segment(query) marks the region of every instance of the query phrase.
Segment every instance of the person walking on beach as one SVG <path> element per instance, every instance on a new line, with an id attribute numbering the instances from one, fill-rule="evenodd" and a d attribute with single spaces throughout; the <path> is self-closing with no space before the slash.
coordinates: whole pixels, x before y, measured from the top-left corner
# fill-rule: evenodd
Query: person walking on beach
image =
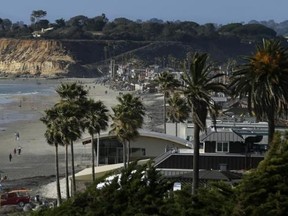
<path id="1" fill-rule="evenodd" d="M 17 150 L 18 148 L 18 155 L 22 154 L 21 153 L 21 146 L 18 146 Z"/>
<path id="2" fill-rule="evenodd" d="M 9 160 L 11 163 L 12 158 L 12 154 L 10 152 L 9 156 Z"/>

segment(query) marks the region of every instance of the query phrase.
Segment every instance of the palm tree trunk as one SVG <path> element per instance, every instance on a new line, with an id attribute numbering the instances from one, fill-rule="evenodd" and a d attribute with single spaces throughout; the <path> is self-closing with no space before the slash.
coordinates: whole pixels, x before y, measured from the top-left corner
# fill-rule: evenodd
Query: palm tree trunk
<path id="1" fill-rule="evenodd" d="M 123 144 L 123 160 L 124 168 L 127 168 L 126 159 L 126 141 L 124 141 Z"/>
<path id="2" fill-rule="evenodd" d="M 73 143 L 72 140 L 70 145 L 71 147 L 71 161 L 72 175 L 72 179 L 73 195 L 77 194 L 76 193 L 76 185 L 75 176 L 75 172 L 74 157 L 74 150 Z"/>
<path id="3" fill-rule="evenodd" d="M 98 167 L 99 166 L 99 162 L 100 150 L 100 133 L 98 133 L 97 142 L 97 161 L 96 166 Z"/>
<path id="4" fill-rule="evenodd" d="M 128 146 L 127 149 L 127 163 L 129 167 L 130 159 L 130 141 L 127 141 Z"/>
<path id="5" fill-rule="evenodd" d="M 176 137 L 178 137 L 178 124 L 179 123 L 175 122 L 175 129 Z"/>
<path id="6" fill-rule="evenodd" d="M 95 150 L 94 139 L 94 135 L 92 132 L 91 137 L 91 158 L 92 174 L 92 179 L 94 183 L 95 180 L 95 156 L 94 152 Z"/>
<path id="7" fill-rule="evenodd" d="M 200 128 L 198 124 L 194 123 L 194 145 L 193 162 L 193 179 L 192 190 L 192 194 L 195 195 L 199 186 L 199 155 L 200 137 Z"/>
<path id="8" fill-rule="evenodd" d="M 268 116 L 268 146 L 270 147 L 272 143 L 275 130 L 275 124 L 274 113 L 273 113 L 269 115 Z"/>
<path id="9" fill-rule="evenodd" d="M 56 182 L 57 198 L 57 206 L 61 206 L 60 205 L 62 201 L 61 197 L 60 182 L 59 169 L 59 165 L 58 150 L 58 145 L 55 145 L 55 157 L 56 173 Z"/>
<path id="10" fill-rule="evenodd" d="M 66 188 L 66 198 L 68 199 L 70 198 L 69 185 L 69 180 L 68 165 L 68 144 L 66 144 L 65 147 L 65 172 Z"/>
<path id="11" fill-rule="evenodd" d="M 164 132 L 166 135 L 166 94 L 164 91 L 164 107 L 163 111 L 164 123 Z"/>

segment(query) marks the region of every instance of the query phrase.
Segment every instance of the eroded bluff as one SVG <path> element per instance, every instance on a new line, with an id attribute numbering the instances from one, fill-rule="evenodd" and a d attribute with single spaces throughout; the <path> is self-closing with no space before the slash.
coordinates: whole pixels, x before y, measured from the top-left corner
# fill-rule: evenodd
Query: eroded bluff
<path id="1" fill-rule="evenodd" d="M 36 39 L 0 39 L 0 73 L 7 75 L 21 75 L 26 74 L 44 76 L 56 76 L 91 77 L 95 77 L 99 75 L 99 72 L 97 68 L 97 63 L 104 60 L 109 57 L 104 51 L 110 46 L 107 42 L 87 41 L 52 40 Z"/>

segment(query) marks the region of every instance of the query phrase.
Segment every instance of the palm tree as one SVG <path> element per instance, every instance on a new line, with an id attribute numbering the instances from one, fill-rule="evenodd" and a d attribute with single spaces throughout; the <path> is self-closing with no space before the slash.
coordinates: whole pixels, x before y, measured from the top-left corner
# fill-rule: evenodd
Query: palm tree
<path id="1" fill-rule="evenodd" d="M 200 135 L 200 130 L 204 131 L 206 128 L 206 120 L 208 112 L 212 112 L 215 108 L 215 104 L 210 96 L 214 92 L 224 92 L 226 88 L 224 84 L 214 81 L 219 77 L 224 74 L 213 74 L 211 70 L 212 70 L 212 65 L 208 63 L 208 54 L 203 54 L 195 53 L 192 57 L 190 64 L 190 69 L 185 71 L 182 76 L 184 83 L 182 90 L 188 101 L 188 103 L 192 111 L 192 118 L 194 125 L 194 141 L 193 172 L 193 176 L 192 193 L 196 194 L 199 184 L 199 157 Z"/>
<path id="2" fill-rule="evenodd" d="M 128 93 L 121 96 L 122 97 L 117 97 L 119 104 L 112 108 L 115 115 L 111 117 L 113 122 L 111 126 L 112 128 L 109 134 L 115 134 L 119 140 L 123 145 L 123 163 L 126 168 L 126 157 L 129 164 L 130 156 L 130 140 L 134 138 L 139 135 L 138 130 L 143 125 L 145 112 L 145 108 L 141 101 L 139 97 L 135 97 L 131 94 Z M 128 151 L 126 150 L 128 145 Z"/>
<path id="3" fill-rule="evenodd" d="M 45 111 L 45 116 L 39 119 L 46 125 L 47 129 L 44 134 L 48 144 L 56 146 L 55 147 L 55 156 L 56 176 L 56 181 L 57 199 L 57 203 L 58 207 L 60 205 L 62 201 L 61 196 L 59 173 L 59 161 L 58 150 L 58 146 L 63 144 L 62 135 L 60 130 L 59 129 L 59 119 L 57 119 L 58 113 L 57 115 L 57 111 L 53 108 L 50 109 Z"/>
<path id="4" fill-rule="evenodd" d="M 86 100 L 87 98 L 88 92 L 85 90 L 83 86 L 78 84 L 75 82 L 71 83 L 61 83 L 61 84 L 56 90 L 56 91 L 61 98 L 62 99 L 71 100 L 69 101 L 83 100 L 81 99 Z"/>
<path id="5" fill-rule="evenodd" d="M 170 73 L 166 72 L 162 72 L 155 81 L 159 84 L 160 88 L 160 89 L 163 93 L 164 101 L 164 108 L 163 112 L 164 118 L 164 133 L 166 133 L 166 116 L 167 118 L 166 109 L 167 99 L 171 93 L 172 92 L 178 87 L 180 86 L 180 82 L 174 78 L 174 76 Z"/>
<path id="6" fill-rule="evenodd" d="M 89 133 L 91 136 L 91 143 L 92 147 L 91 151 L 92 157 L 92 178 L 94 182 L 95 180 L 95 161 L 94 157 L 95 153 L 94 134 L 98 134 L 97 141 L 97 167 L 99 164 L 99 147 L 100 131 L 102 130 L 106 130 L 108 126 L 108 119 L 109 121 L 108 111 L 109 111 L 102 101 L 97 101 L 96 103 L 93 99 L 89 100 L 86 107 L 85 124 L 85 128 L 87 128 Z"/>
<path id="7" fill-rule="evenodd" d="M 72 184 L 73 192 L 75 195 L 76 191 L 75 171 L 74 158 L 74 151 L 73 142 L 81 137 L 81 130 L 84 131 L 84 126 L 82 121 L 84 117 L 85 111 L 85 105 L 87 101 L 87 97 L 88 93 L 82 85 L 78 85 L 78 84 L 74 82 L 72 83 L 62 83 L 56 90 L 61 99 L 57 106 L 66 106 L 67 110 L 63 109 L 65 118 L 69 119 L 71 125 L 69 133 L 65 134 L 67 135 L 66 139 L 69 140 L 70 147 L 71 153 L 71 157 L 72 179 Z"/>
<path id="8" fill-rule="evenodd" d="M 177 128 L 178 123 L 183 122 L 188 119 L 190 110 L 189 106 L 187 104 L 185 99 L 181 97 L 179 92 L 175 92 L 172 97 L 168 99 L 168 103 L 169 105 L 168 109 L 167 114 L 170 120 L 174 123 L 175 123 L 176 137 L 178 136 L 178 126 Z"/>
<path id="9" fill-rule="evenodd" d="M 62 136 L 62 141 L 65 146 L 65 165 L 66 188 L 67 198 L 71 197 L 70 196 L 69 192 L 68 165 L 68 145 L 72 146 L 74 141 L 81 137 L 82 132 L 82 128 L 80 127 L 79 126 L 79 119 L 73 115 L 78 112 L 78 108 L 79 109 L 77 105 L 72 103 L 68 103 L 67 101 L 62 101 L 59 103 L 55 104 L 55 108 L 57 112 L 57 119 L 59 119 L 59 132 L 61 132 Z"/>
<path id="10" fill-rule="evenodd" d="M 240 66 L 240 69 L 234 72 L 232 81 L 230 86 L 235 96 L 239 96 L 240 98 L 244 98 L 248 97 L 248 107 L 251 113 L 252 109 L 258 119 L 268 119 L 268 143 L 271 144 L 275 130 L 275 120 L 276 114 L 279 118 L 287 109 L 288 91 L 288 55 L 287 48 L 284 48 L 279 41 L 264 39 L 261 45 L 256 46 L 256 52 L 250 56 L 245 58 L 246 62 L 244 65 Z"/>

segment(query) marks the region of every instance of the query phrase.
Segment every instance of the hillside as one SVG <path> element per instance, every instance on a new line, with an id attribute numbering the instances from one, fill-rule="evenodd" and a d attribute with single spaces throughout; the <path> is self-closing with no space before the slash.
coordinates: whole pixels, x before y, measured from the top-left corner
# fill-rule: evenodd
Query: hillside
<path id="1" fill-rule="evenodd" d="M 210 53 L 212 60 L 220 64 L 226 62 L 229 58 L 238 59 L 243 55 L 249 55 L 253 50 L 255 46 L 247 43 L 241 43 L 236 40 L 224 40 L 198 39 L 189 43 L 173 42 L 145 42 L 123 41 L 95 40 L 63 40 L 17 39 L 0 39 L 0 72 L 4 75 L 8 76 L 33 75 L 49 77 L 54 76 L 81 77 L 94 77 L 101 76 L 98 70 L 98 67 L 109 64 L 111 58 L 115 59 L 118 63 L 127 62 L 130 58 L 142 60 L 147 64 L 154 64 L 156 58 L 165 58 L 172 56 L 178 59 L 185 59 L 188 52 L 193 52 L 197 51 Z"/>

